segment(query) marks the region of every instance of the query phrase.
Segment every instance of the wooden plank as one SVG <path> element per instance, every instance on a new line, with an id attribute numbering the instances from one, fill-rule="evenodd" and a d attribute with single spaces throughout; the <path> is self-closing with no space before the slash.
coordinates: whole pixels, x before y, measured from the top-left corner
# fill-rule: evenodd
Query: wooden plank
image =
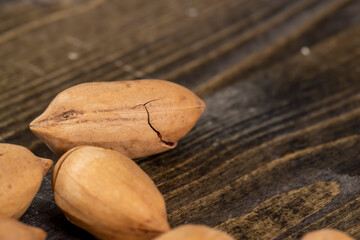
<path id="1" fill-rule="evenodd" d="M 355 50 L 349 55 L 349 49 L 356 49 L 357 41 L 348 41 L 348 45 L 341 48 L 330 47 L 336 42 L 340 42 L 359 31 L 358 26 L 314 47 L 311 56 L 297 56 L 289 60 L 281 69 L 277 66 L 243 81 L 207 99 L 208 109 L 198 126 L 173 151 L 138 161 L 141 167 L 155 180 L 167 201 L 170 223 L 174 226 L 188 222 L 207 224 L 228 231 L 238 238 L 256 239 L 266 237 L 273 239 L 291 234 L 301 227 L 303 222 L 310 226 L 307 230 L 313 229 L 319 221 L 360 195 L 358 166 L 359 146 L 360 86 L 356 75 L 350 76 L 345 80 L 338 80 L 346 72 L 354 72 L 358 64 L 350 64 L 358 54 Z M 54 231 L 60 231 L 60 236 L 69 237 L 69 227 L 51 201 L 46 196 L 50 190 L 46 183 L 29 212 L 22 218 L 26 222 L 36 224 L 55 234 Z M 33 220 L 34 211 L 39 211 L 38 206 L 45 206 L 53 212 L 46 211 L 47 217 Z M 48 150 L 41 144 L 32 149 L 40 155 L 47 155 Z M 273 207 L 273 201 L 279 202 L 278 209 L 285 209 L 280 217 Z M 345 230 L 354 225 L 356 218 L 349 217 Z M 255 226 L 266 224 L 269 228 L 261 230 Z M 47 222 L 48 216 L 57 219 L 52 223 Z M 335 60 L 328 57 L 335 54 L 339 57 Z M 314 65 L 314 61 L 321 61 L 322 65 Z M 337 88 L 325 87 L 330 85 L 336 84 Z M 283 79 L 287 79 L 287 86 L 283 85 Z M 292 75 L 288 73 L 287 69 L 293 69 Z M 268 91 L 270 85 L 273 91 Z M 333 223 L 333 227 L 339 226 Z"/>
<path id="2" fill-rule="evenodd" d="M 339 228 L 359 238 L 360 234 L 358 220 L 360 189 L 359 155 L 360 133 L 360 99 L 359 64 L 360 46 L 357 38 L 360 34 L 359 1 L 332 0 L 254 1 L 237 0 L 211 1 L 196 0 L 191 2 L 161 0 L 154 4 L 141 0 L 128 2 L 116 1 L 82 1 L 74 5 L 52 6 L 56 11 L 35 12 L 19 19 L 5 35 L 0 35 L 0 58 L 3 63 L 0 70 L 0 141 L 25 145 L 40 156 L 58 159 L 28 131 L 28 123 L 42 111 L 57 93 L 74 84 L 89 81 L 150 77 L 165 77 L 194 89 L 206 97 L 207 110 L 194 129 L 171 151 L 136 161 L 154 180 L 165 197 L 171 226 L 187 223 L 201 223 L 227 231 L 238 239 L 294 239 L 313 229 L 325 227 Z M 49 174 L 29 209 L 21 220 L 29 224 L 44 228 L 49 233 L 49 239 L 93 239 L 88 234 L 69 223 L 53 202 Z M 22 12 L 15 3 L 6 8 L 6 14 L 0 14 L 4 19 Z M 310 47 L 305 54 L 298 51 L 304 46 Z M 94 6 L 86 8 L 79 10 L 81 6 Z"/>
<path id="3" fill-rule="evenodd" d="M 302 236 L 310 230 L 314 229 L 329 228 L 336 228 L 343 231 L 347 232 L 357 239 L 360 237 L 359 230 L 360 225 L 358 224 L 360 220 L 359 217 L 360 205 L 359 207 L 360 202 L 360 198 L 355 198 L 354 200 L 350 201 L 346 204 L 331 212 L 317 221 L 307 226 L 301 225 L 305 227 L 303 227 L 298 231 L 285 238 L 286 239 L 296 239 Z"/>
<path id="4" fill-rule="evenodd" d="M 0 96 L 0 99 L 10 99 L 2 104 L 1 103 L 3 112 L 11 107 L 13 111 L 10 111 L 9 114 L 16 114 L 21 112 L 21 116 L 29 117 L 30 112 L 23 112 L 24 109 L 31 109 L 32 112 L 36 111 L 40 112 L 51 98 L 58 92 L 74 84 L 86 81 L 95 81 L 100 78 L 103 80 L 114 80 L 121 77 L 128 78 L 137 78 L 141 76 L 150 77 L 140 69 L 138 70 L 122 60 L 118 59 L 118 53 L 107 55 L 99 60 L 97 55 L 86 59 L 84 63 L 81 59 L 77 61 L 68 60 L 68 56 L 62 56 L 63 60 L 58 63 L 62 65 L 66 63 L 65 67 L 52 66 L 55 70 L 47 70 L 45 65 L 48 61 L 53 64 L 54 60 L 49 54 L 41 57 L 49 60 L 38 66 L 32 58 L 28 63 L 17 60 L 8 59 L 9 63 L 4 66 L 10 66 L 14 71 L 18 71 L 17 76 L 7 75 L 3 76 L 4 90 L 9 90 Z M 194 76 L 179 81 L 184 84 L 190 80 L 193 84 L 200 81 L 195 81 L 196 75 L 193 71 Z M 60 50 L 62 54 L 65 52 L 73 53 L 71 49 L 65 49 L 54 46 L 53 50 Z M 82 41 L 77 42 L 76 38 L 70 38 L 70 42 L 81 45 Z M 46 99 L 43 104 L 39 104 L 42 99 Z M 206 71 L 200 70 L 206 74 L 213 71 Z M 75 53 L 81 56 L 83 53 L 78 53 L 77 49 Z M 23 59 L 23 54 L 17 57 Z M 139 60 L 142 57 L 134 55 Z M 222 62 L 222 59 L 218 59 L 217 62 Z M 18 81 L 9 81 L 14 78 Z M 247 45 L 242 48 L 247 50 Z M 25 101 L 25 104 L 18 104 Z M 32 108 L 35 104 L 37 108 Z M 60 57 L 54 55 L 57 59 Z M 98 49 L 90 49 L 96 51 Z M 231 79 L 239 79 L 235 77 Z M 11 83 L 16 84 L 15 87 Z M 28 55 L 33 57 L 33 54 Z M 18 79 L 19 75 L 22 78 Z M 157 52 L 152 49 L 153 52 Z M 9 89 L 6 87 L 12 87 Z"/>
<path id="5" fill-rule="evenodd" d="M 313 17 L 309 18 L 305 17 L 301 14 L 297 18 L 293 18 L 294 13 L 298 11 L 296 6 L 295 8 L 279 16 L 279 22 L 286 22 L 285 26 L 279 26 L 276 28 L 271 26 L 271 20 L 265 25 L 270 25 L 271 31 L 280 32 L 279 37 L 272 39 L 273 32 L 264 36 L 270 39 L 259 52 L 257 44 L 253 44 L 251 43 L 249 47 L 254 46 L 255 52 L 250 54 L 241 62 L 236 64 L 225 71 L 222 71 L 201 86 L 198 87 L 195 91 L 201 96 L 206 96 L 210 94 L 220 87 L 233 81 L 235 75 L 240 73 L 252 66 L 256 65 L 258 61 L 265 59 L 272 55 L 285 46 L 288 42 L 297 38 L 302 35 L 312 27 L 348 2 L 350 2 L 346 0 L 341 1 L 335 1 L 331 3 L 327 2 L 327 6 L 315 6 L 313 12 Z M 295 23 L 288 24 L 289 21 L 294 21 Z M 275 17 L 274 23 L 277 24 L 277 20 Z M 288 31 L 289 25 L 289 24 L 292 31 Z M 287 29 L 284 32 L 283 28 Z"/>

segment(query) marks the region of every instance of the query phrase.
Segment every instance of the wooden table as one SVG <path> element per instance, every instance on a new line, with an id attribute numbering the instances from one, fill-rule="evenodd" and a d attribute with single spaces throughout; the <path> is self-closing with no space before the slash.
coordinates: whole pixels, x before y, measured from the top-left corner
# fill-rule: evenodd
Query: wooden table
<path id="1" fill-rule="evenodd" d="M 327 227 L 340 229 L 360 239 L 360 16 L 360 0 L 192 0 L 123 1 L 109 0 L 1 0 L 0 8 L 0 141 L 27 146 L 38 156 L 58 159 L 28 129 L 29 122 L 42 112 L 56 94 L 69 87 L 83 82 L 149 78 L 167 79 L 184 85 L 206 100 L 207 110 L 193 130 L 171 151 L 136 161 L 156 183 L 166 199 L 170 226 L 188 223 L 205 224 L 228 232 L 238 239 L 298 239 L 307 231 Z M 54 202 L 49 174 L 45 179 L 39 192 L 21 221 L 47 230 L 48 239 L 93 239 L 87 233 L 69 223 Z"/>

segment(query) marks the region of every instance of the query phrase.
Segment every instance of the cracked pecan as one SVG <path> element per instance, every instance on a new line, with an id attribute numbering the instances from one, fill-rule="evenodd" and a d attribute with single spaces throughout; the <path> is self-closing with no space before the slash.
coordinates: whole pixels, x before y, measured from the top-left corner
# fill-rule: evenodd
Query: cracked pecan
<path id="1" fill-rule="evenodd" d="M 188 89 L 172 82 L 160 80 L 135 80 L 133 81 L 101 82 L 84 83 L 70 88 L 62 92 L 53 100 L 45 111 L 30 124 L 31 131 L 43 141 L 54 152 L 60 155 L 74 147 L 84 145 L 97 146 L 116 150 L 131 158 L 135 158 L 147 156 L 162 152 L 173 148 L 177 145 L 177 141 L 190 131 L 205 109 L 205 103 Z"/>

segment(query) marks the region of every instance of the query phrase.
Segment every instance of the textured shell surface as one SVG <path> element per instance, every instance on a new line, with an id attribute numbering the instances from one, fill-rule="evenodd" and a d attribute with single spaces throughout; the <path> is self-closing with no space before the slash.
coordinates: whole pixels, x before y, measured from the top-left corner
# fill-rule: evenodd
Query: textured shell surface
<path id="1" fill-rule="evenodd" d="M 29 226 L 22 223 L 14 219 L 10 218 L 0 217 L 0 239 L 3 240 L 45 240 L 46 238 L 46 232 L 39 228 Z"/>
<path id="2" fill-rule="evenodd" d="M 40 186 L 44 176 L 51 167 L 53 163 L 51 160 L 37 157 L 29 150 L 21 146 L 10 144 L 1 143 L 0 146 L 0 216 L 19 218 L 27 209 L 31 203 Z"/>
<path id="3" fill-rule="evenodd" d="M 85 146 L 80 146 L 69 151 L 62 156 L 55 166 L 52 178 L 52 182 L 56 204 L 61 208 L 67 218 L 74 224 L 86 230 L 95 236 L 100 239 L 150 239 L 169 229 L 166 214 L 166 209 L 164 200 L 161 194 L 149 176 L 134 162 L 124 155 L 116 151 L 97 147 Z"/>
<path id="4" fill-rule="evenodd" d="M 190 240 L 197 240 L 201 239 L 212 240 L 234 240 L 234 238 L 233 238 L 224 232 L 210 228 L 204 225 L 195 225 L 190 224 L 186 225 L 183 225 L 175 228 L 168 232 L 163 234 L 153 240 L 185 240 L 183 239 Z"/>
<path id="5" fill-rule="evenodd" d="M 50 149 L 57 154 L 61 154 L 76 146 L 86 145 L 97 146 L 116 150 L 132 158 L 142 157 L 162 152 L 174 148 L 178 140 L 191 130 L 205 109 L 205 103 L 188 89 L 172 82 L 160 80 L 134 80 L 132 81 L 102 82 L 85 83 L 70 88 L 58 94 L 45 111 L 30 124 L 31 131 L 47 144 Z"/>
<path id="6" fill-rule="evenodd" d="M 345 233 L 334 229 L 322 229 L 320 230 L 314 231 L 306 234 L 301 240 L 356 240 Z"/>

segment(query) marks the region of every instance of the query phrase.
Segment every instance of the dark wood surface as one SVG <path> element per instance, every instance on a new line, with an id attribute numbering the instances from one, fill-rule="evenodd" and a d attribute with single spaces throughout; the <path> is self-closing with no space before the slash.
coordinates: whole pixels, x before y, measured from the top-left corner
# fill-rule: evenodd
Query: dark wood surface
<path id="1" fill-rule="evenodd" d="M 56 94 L 69 87 L 83 82 L 149 78 L 167 79 L 181 84 L 193 90 L 206 101 L 207 109 L 195 128 L 171 151 L 136 161 L 153 179 L 165 197 L 171 226 L 189 223 L 205 224 L 226 231 L 238 239 L 298 239 L 307 231 L 328 227 L 340 229 L 360 240 L 360 0 L 192 0 L 123 1 L 107 0 L 2 0 L 0 6 L 0 141 L 23 145 L 31 149 L 38 156 L 58 159 L 28 129 L 29 122 L 42 112 Z M 42 228 L 48 232 L 48 239 L 93 239 L 90 235 L 69 223 L 55 204 L 53 199 L 49 174 L 45 179 L 39 192 L 21 221 Z"/>

